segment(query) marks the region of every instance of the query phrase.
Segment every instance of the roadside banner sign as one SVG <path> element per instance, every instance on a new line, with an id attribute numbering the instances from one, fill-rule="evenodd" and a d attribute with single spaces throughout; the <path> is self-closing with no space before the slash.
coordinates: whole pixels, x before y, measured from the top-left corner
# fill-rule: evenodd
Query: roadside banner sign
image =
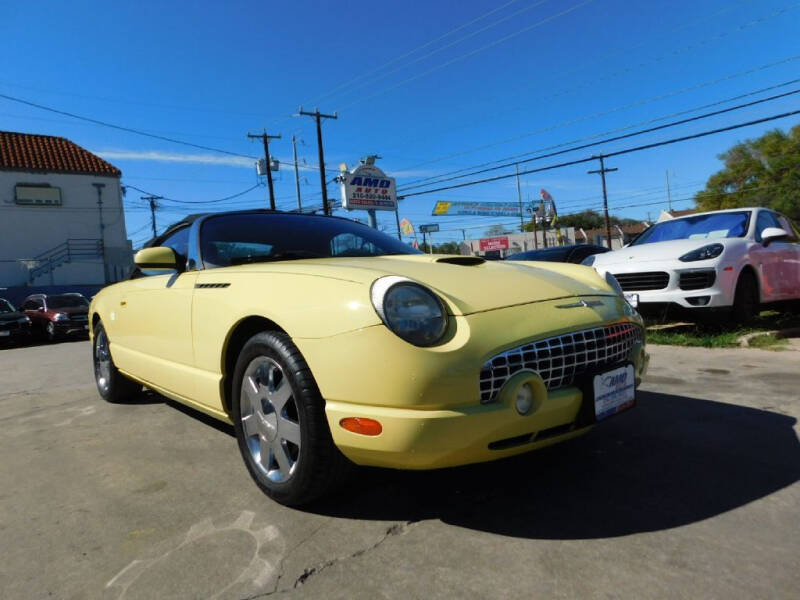
<path id="1" fill-rule="evenodd" d="M 545 189 L 541 189 L 540 194 L 543 202 L 546 202 L 551 216 L 551 225 L 556 229 L 557 239 L 559 246 L 563 246 L 564 242 L 561 230 L 558 224 L 558 216 L 555 202 L 553 198 Z"/>
<path id="2" fill-rule="evenodd" d="M 434 206 L 432 212 L 432 216 L 512 216 L 519 217 L 520 213 L 519 202 L 474 202 L 452 201 L 439 201 Z"/>
<path id="3" fill-rule="evenodd" d="M 426 224 L 418 226 L 421 233 L 428 233 L 439 232 L 440 229 L 439 224 Z"/>
<path id="4" fill-rule="evenodd" d="M 349 210 L 387 210 L 394 211 L 397 207 L 396 182 L 394 178 L 386 176 L 384 172 L 374 165 L 362 164 L 351 173 L 346 171 L 342 172 L 339 179 L 341 184 L 342 208 Z"/>
<path id="5" fill-rule="evenodd" d="M 479 247 L 480 251 L 504 250 L 509 248 L 509 238 L 506 236 L 500 236 L 502 237 L 483 238 L 479 240 Z"/>
<path id="6" fill-rule="evenodd" d="M 414 235 L 415 231 L 413 225 L 409 219 L 405 218 L 400 221 L 400 228 L 402 233 L 409 236 Z"/>

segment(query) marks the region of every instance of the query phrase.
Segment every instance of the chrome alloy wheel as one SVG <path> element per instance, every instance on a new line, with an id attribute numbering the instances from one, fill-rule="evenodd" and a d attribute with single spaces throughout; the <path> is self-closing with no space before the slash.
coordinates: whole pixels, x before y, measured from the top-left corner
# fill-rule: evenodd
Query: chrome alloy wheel
<path id="1" fill-rule="evenodd" d="M 94 352 L 94 368 L 96 380 L 98 387 L 105 394 L 108 390 L 110 385 L 111 373 L 111 357 L 109 349 L 108 339 L 104 329 L 101 328 L 97 334 Z"/>
<path id="2" fill-rule="evenodd" d="M 271 481 L 281 483 L 290 480 L 296 469 L 301 447 L 301 434 L 299 414 L 290 383 L 279 364 L 270 358 L 260 355 L 250 362 L 244 373 L 239 401 L 242 429 L 253 464 Z"/>

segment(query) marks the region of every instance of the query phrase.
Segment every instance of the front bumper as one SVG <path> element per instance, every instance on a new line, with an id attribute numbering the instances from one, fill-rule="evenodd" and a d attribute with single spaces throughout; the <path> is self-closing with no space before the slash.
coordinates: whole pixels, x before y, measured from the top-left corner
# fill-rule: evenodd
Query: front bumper
<path id="1" fill-rule="evenodd" d="M 381 325 L 370 327 L 324 340 L 295 340 L 310 366 L 326 403 L 326 414 L 335 445 L 356 464 L 408 469 L 430 469 L 492 460 L 522 453 L 583 434 L 589 429 L 578 417 L 584 396 L 576 385 L 549 391 L 531 414 L 522 417 L 507 400 L 482 405 L 480 401 L 479 376 L 482 365 L 492 356 L 530 341 L 614 322 L 631 322 L 641 325 L 640 317 L 619 297 L 600 297 L 603 305 L 562 310 L 557 305 L 569 304 L 569 298 L 456 317 L 452 338 L 440 347 L 418 348 L 405 343 Z M 383 424 L 382 434 L 373 437 L 352 433 L 338 425 L 346 417 L 371 418 Z M 638 344 L 630 358 L 634 365 L 637 386 L 647 369 L 648 359 L 643 344 Z"/>
<path id="2" fill-rule="evenodd" d="M 683 263 L 677 268 L 674 260 L 641 262 L 631 265 L 627 264 L 603 266 L 602 268 L 624 281 L 624 276 L 634 273 L 667 273 L 669 278 L 667 286 L 657 290 L 638 290 L 633 287 L 623 286 L 625 293 L 635 293 L 639 295 L 639 305 L 643 311 L 647 309 L 647 305 L 657 305 L 672 304 L 688 309 L 717 308 L 730 307 L 733 303 L 737 274 L 731 266 L 726 267 L 721 264 L 714 264 L 714 260 L 691 263 Z M 693 289 L 681 289 L 681 276 L 704 273 L 713 272 L 714 283 L 710 286 Z"/>
<path id="3" fill-rule="evenodd" d="M 71 321 L 63 321 L 61 322 L 54 322 L 55 331 L 59 335 L 88 335 L 89 331 L 88 321 L 79 321 L 75 322 Z"/>
<path id="4" fill-rule="evenodd" d="M 16 342 L 29 339 L 31 331 L 29 322 L 28 324 L 21 324 L 17 327 L 11 328 L 0 326 L 0 343 Z"/>

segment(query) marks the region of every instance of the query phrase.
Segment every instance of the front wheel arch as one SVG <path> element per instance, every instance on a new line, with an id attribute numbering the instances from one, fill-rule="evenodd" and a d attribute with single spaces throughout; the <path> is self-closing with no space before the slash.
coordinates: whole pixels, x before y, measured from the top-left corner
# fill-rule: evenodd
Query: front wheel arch
<path id="1" fill-rule="evenodd" d="M 758 296 L 759 302 L 763 302 L 762 293 L 762 288 L 760 279 L 757 270 L 750 264 L 745 264 L 739 273 L 734 283 L 734 293 L 739 281 L 743 274 L 748 273 L 752 276 L 756 287 L 758 292 Z"/>
<path id="2" fill-rule="evenodd" d="M 263 316 L 253 315 L 241 319 L 231 330 L 226 338 L 221 357 L 221 370 L 222 374 L 221 387 L 221 396 L 223 408 L 228 415 L 232 416 L 232 378 L 239 355 L 247 341 L 255 335 L 262 332 L 273 331 L 283 333 L 288 333 L 275 322 Z"/>

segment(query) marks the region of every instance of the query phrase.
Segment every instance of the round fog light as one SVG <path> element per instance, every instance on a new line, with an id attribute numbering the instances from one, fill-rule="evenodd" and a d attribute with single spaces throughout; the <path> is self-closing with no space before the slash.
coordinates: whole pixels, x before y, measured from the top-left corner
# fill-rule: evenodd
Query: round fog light
<path id="1" fill-rule="evenodd" d="M 532 387 L 527 382 L 517 389 L 515 401 L 515 408 L 520 415 L 526 415 L 530 413 L 533 407 L 534 393 Z"/>

